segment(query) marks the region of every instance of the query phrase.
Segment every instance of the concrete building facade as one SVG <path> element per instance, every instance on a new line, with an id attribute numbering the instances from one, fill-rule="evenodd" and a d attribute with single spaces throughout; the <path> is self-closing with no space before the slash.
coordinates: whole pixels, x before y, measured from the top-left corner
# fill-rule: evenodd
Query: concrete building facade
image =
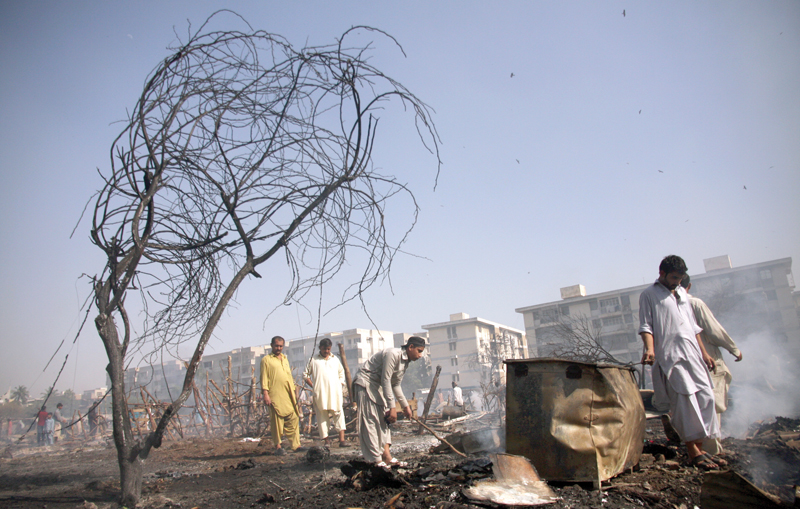
<path id="1" fill-rule="evenodd" d="M 520 330 L 477 317 L 471 317 L 465 313 L 451 314 L 449 321 L 421 326 L 428 332 L 431 367 L 442 366 L 440 377 L 440 387 L 449 387 L 452 381 L 457 382 L 464 390 L 481 389 L 481 385 L 497 381 L 505 383 L 505 369 L 502 361 L 506 359 L 526 358 L 528 354 L 525 334 Z"/>
<path id="2" fill-rule="evenodd" d="M 284 351 L 288 357 L 296 380 L 298 381 L 312 355 L 318 353 L 318 342 L 324 337 L 330 338 L 333 344 L 332 351 L 338 358 L 339 354 L 338 344 L 343 343 L 348 367 L 354 378 L 359 366 L 371 356 L 377 352 L 394 346 L 394 334 L 390 331 L 356 328 L 342 331 L 322 333 L 316 336 L 307 336 L 290 340 Z"/>
<path id="3" fill-rule="evenodd" d="M 734 268 L 727 255 L 704 260 L 705 273 L 695 274 L 690 271 L 692 285 L 691 294 L 704 300 L 734 339 L 738 341 L 752 333 L 767 332 L 791 354 L 800 359 L 800 322 L 793 291 L 795 286 L 791 268 L 791 257 Z M 654 283 L 588 295 L 581 284 L 561 289 L 562 300 L 515 309 L 523 316 L 530 355 L 534 357 L 547 357 L 565 341 L 562 324 L 579 319 L 585 319 L 606 349 L 620 362 L 638 363 L 642 355 L 642 342 L 637 333 L 639 325 L 639 297 L 642 291 Z M 657 277 L 657 264 L 653 274 Z"/>

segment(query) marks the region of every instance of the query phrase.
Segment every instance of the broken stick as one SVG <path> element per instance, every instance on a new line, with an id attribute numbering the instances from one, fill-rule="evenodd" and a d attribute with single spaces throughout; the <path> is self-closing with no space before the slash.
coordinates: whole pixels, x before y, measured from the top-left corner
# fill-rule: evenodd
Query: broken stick
<path id="1" fill-rule="evenodd" d="M 423 423 L 426 419 L 435 394 L 438 383 L 438 379 L 441 372 L 441 366 L 437 364 L 436 370 L 428 396 L 425 403 L 423 413 L 421 417 Z M 416 434 L 422 434 L 423 427 L 421 425 Z"/>
<path id="2" fill-rule="evenodd" d="M 441 437 L 432 429 L 418 419 L 411 417 L 411 419 L 419 424 L 431 433 L 435 438 L 449 446 L 452 450 L 461 456 L 466 458 L 468 456 L 457 449 L 445 439 Z"/>

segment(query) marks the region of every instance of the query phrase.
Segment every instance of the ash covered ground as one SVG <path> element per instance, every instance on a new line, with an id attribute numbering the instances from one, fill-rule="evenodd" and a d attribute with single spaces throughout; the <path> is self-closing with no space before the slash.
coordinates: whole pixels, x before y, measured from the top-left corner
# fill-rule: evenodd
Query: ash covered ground
<path id="1" fill-rule="evenodd" d="M 463 494 L 463 490 L 477 481 L 492 478 L 491 468 L 485 468 L 487 455 L 478 454 L 463 458 L 453 453 L 432 454 L 428 451 L 440 442 L 428 434 L 419 437 L 410 425 L 400 425 L 395 428 L 393 454 L 408 463 L 408 468 L 395 468 L 376 486 L 358 490 L 339 467 L 358 458 L 358 448 L 330 448 L 331 456 L 322 462 L 309 463 L 306 452 L 274 456 L 268 441 L 254 442 L 240 438 L 190 439 L 166 443 L 148 458 L 141 506 L 148 508 L 178 507 L 185 508 L 432 508 L 501 507 L 471 502 Z M 0 506 L 10 508 L 118 508 L 118 471 L 114 446 L 102 440 L 66 443 L 45 448 L 8 447 L 0 463 Z M 542 507 L 565 508 L 698 508 L 705 474 L 687 465 L 682 447 L 669 443 L 656 425 L 649 421 L 648 436 L 639 466 L 604 483 L 601 491 L 593 490 L 591 485 L 550 484 L 559 501 Z M 800 453 L 797 442 L 800 419 L 778 419 L 753 425 L 746 439 L 725 439 L 730 467 L 790 507 L 794 500 L 794 485 L 800 484 Z M 305 437 L 303 446 L 320 445 Z"/>

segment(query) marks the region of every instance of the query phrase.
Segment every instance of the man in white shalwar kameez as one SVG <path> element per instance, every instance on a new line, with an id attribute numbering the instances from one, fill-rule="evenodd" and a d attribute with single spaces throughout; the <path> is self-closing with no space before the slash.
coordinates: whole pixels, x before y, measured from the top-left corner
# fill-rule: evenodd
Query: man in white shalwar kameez
<path id="1" fill-rule="evenodd" d="M 687 271 L 685 263 L 679 256 L 671 255 L 664 258 L 660 264 L 658 280 L 641 294 L 639 304 L 640 323 L 639 332 L 646 348 L 641 362 L 653 366 L 652 375 L 654 392 L 653 403 L 658 410 L 670 410 L 673 426 L 687 446 L 688 456 L 693 466 L 706 470 L 717 469 L 722 461 L 712 457 L 703 450 L 703 440 L 719 437 L 719 423 L 716 415 L 713 384 L 708 370 L 714 370 L 714 361 L 705 350 L 699 335 L 702 330 L 696 323 L 689 301 L 688 293 L 679 285 Z"/>
<path id="2" fill-rule="evenodd" d="M 715 362 L 715 369 L 711 375 L 714 388 L 715 401 L 717 417 L 721 425 L 721 414 L 725 412 L 727 408 L 728 393 L 732 379 L 732 374 L 723 359 L 721 349 L 723 348 L 736 358 L 736 362 L 742 361 L 742 354 L 733 340 L 715 317 L 704 301 L 690 294 L 689 299 L 697 323 L 703 330 L 700 335 L 707 352 Z M 704 450 L 713 455 L 718 455 L 724 452 L 719 438 L 705 440 L 703 446 Z M 688 293 L 692 287 L 691 279 L 687 274 L 680 284 Z"/>
<path id="3" fill-rule="evenodd" d="M 324 440 L 325 446 L 329 445 L 329 430 L 331 426 L 339 432 L 339 447 L 347 447 L 348 445 L 345 439 L 345 430 L 346 426 L 343 408 L 343 389 L 345 382 L 345 376 L 344 369 L 339 359 L 331 353 L 332 343 L 329 338 L 323 338 L 319 344 L 319 355 L 315 355 L 309 362 L 303 374 L 303 378 L 313 391 L 313 404 L 317 418 L 319 437 Z"/>

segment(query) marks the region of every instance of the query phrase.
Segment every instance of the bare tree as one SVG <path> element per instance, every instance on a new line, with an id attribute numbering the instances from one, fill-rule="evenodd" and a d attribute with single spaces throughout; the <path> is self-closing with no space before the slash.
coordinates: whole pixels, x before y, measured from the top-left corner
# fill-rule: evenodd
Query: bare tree
<path id="1" fill-rule="evenodd" d="M 295 50 L 284 38 L 261 31 L 212 31 L 208 27 L 222 15 L 217 12 L 151 73 L 126 125 L 111 148 L 111 166 L 95 204 L 91 239 L 108 257 L 103 273 L 94 277 L 95 324 L 106 349 L 112 390 L 113 435 L 118 454 L 123 504 L 133 506 L 141 495 L 143 463 L 152 449 L 159 446 L 168 423 L 192 392 L 192 381 L 205 348 L 227 305 L 245 279 L 261 277 L 257 269 L 278 254 L 292 276 L 282 302 L 297 301 L 336 276 L 345 264 L 361 263 L 360 276 L 347 288 L 338 305 L 356 299 L 364 307 L 363 291 L 387 277 L 394 257 L 416 221 L 418 207 L 408 187 L 393 176 L 379 173 L 371 165 L 379 113 L 392 99 L 414 114 L 418 136 L 439 163 L 438 138 L 427 106 L 401 84 L 367 62 L 373 45 L 351 46 L 347 43 L 356 32 L 385 39 L 400 48 L 391 36 L 370 27 L 353 27 L 332 45 Z M 189 341 L 195 346 L 181 392 L 165 410 L 155 429 L 142 440 L 134 437 L 125 398 L 124 369 L 133 351 L 145 354 Z M 397 233 L 389 231 L 385 217 L 386 204 L 405 195 L 412 214 L 410 224 Z M 141 333 L 135 335 L 126 303 L 129 296 L 138 296 L 137 311 L 145 317 Z"/>
<path id="2" fill-rule="evenodd" d="M 583 314 L 574 316 L 559 314 L 558 318 L 541 339 L 543 344 L 539 347 L 542 356 L 594 363 L 602 363 L 625 364 L 614 357 L 603 344 L 602 331 L 602 326 L 594 323 L 590 318 Z"/>

